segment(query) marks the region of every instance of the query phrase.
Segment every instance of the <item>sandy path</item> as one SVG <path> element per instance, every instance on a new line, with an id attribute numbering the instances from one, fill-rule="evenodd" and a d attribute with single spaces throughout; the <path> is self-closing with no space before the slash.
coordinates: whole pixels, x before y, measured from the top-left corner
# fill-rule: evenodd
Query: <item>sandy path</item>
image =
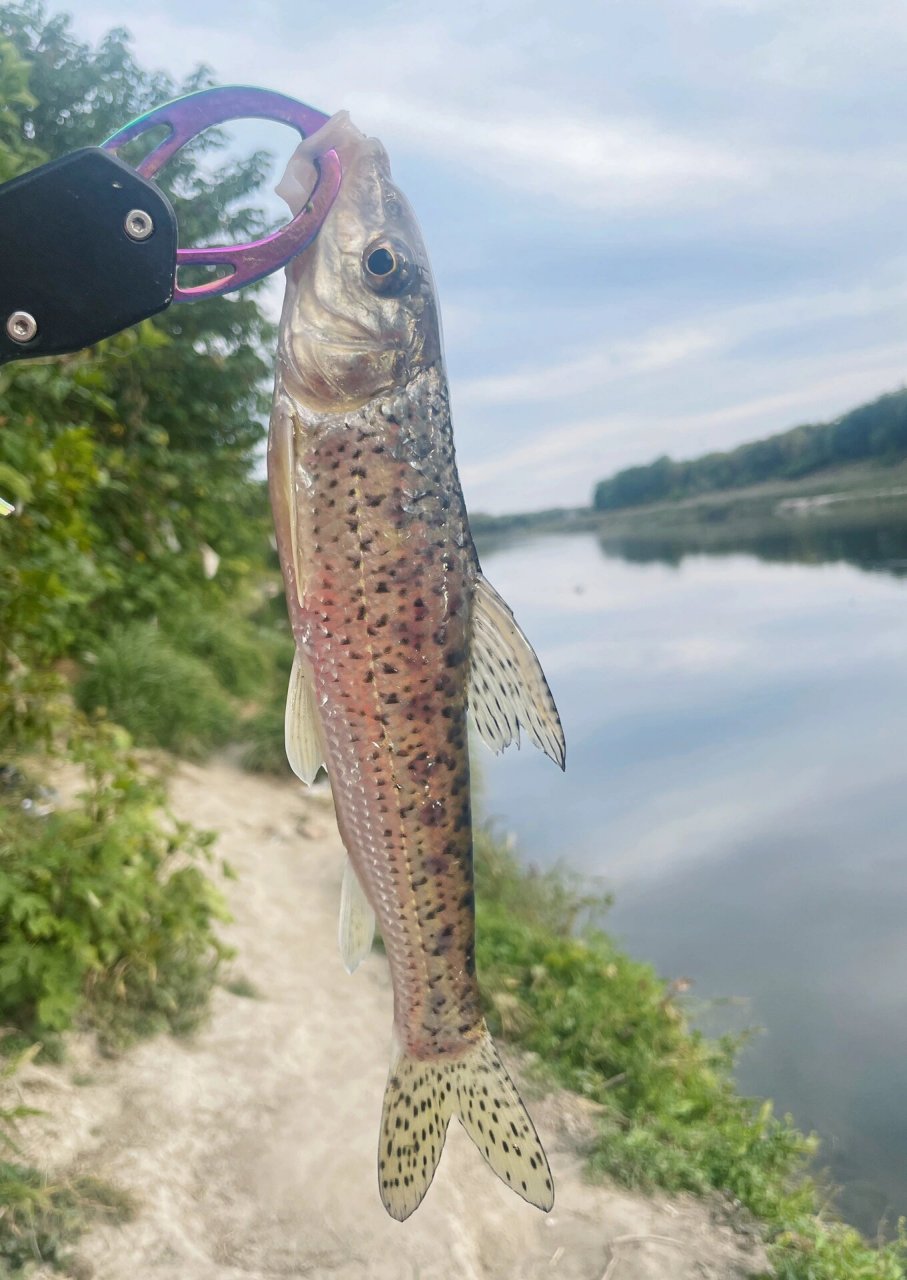
<path id="1" fill-rule="evenodd" d="M 328 800 L 293 783 L 253 777 L 223 762 L 203 767 L 181 766 L 171 788 L 177 814 L 223 833 L 217 849 L 240 873 L 227 887 L 236 921 L 227 931 L 238 952 L 235 970 L 252 981 L 262 996 L 253 1000 L 217 990 L 209 1025 L 189 1042 L 160 1037 L 113 1061 L 98 1058 L 87 1043 L 76 1043 L 66 1067 L 31 1069 L 26 1083 L 28 1100 L 53 1109 L 53 1119 L 36 1122 L 28 1136 L 33 1154 L 53 1169 L 75 1164 L 133 1190 L 141 1206 L 136 1220 L 122 1227 L 95 1229 L 78 1246 L 82 1272 L 104 1280 L 260 1280 L 288 1276 L 425 1280 L 550 1276 L 558 1280 L 737 1280 L 761 1268 L 762 1256 L 747 1237 L 737 1234 L 710 1207 L 690 1199 L 654 1200 L 585 1183 L 563 1119 L 571 1108 L 556 1099 L 531 1104 L 556 1177 L 557 1203 L 548 1217 L 527 1206 L 498 1182 L 455 1122 L 432 1191 L 412 1219 L 402 1225 L 387 1218 L 378 1198 L 375 1173 L 377 1132 L 389 1050 L 392 996 L 383 958 L 374 954 L 353 978 L 341 968 L 336 937 L 342 853 Z"/>

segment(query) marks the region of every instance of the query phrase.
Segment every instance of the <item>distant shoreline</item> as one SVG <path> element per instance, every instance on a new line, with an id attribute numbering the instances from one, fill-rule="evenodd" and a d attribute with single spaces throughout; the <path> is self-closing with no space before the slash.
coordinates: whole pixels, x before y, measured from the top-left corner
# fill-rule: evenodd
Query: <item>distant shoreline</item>
<path id="1" fill-rule="evenodd" d="M 712 491 L 694 497 L 601 511 L 592 507 L 552 508 L 541 511 L 494 516 L 481 513 L 471 516 L 471 527 L 481 549 L 500 545 L 515 536 L 593 532 L 601 537 L 653 539 L 684 537 L 706 546 L 770 532 L 802 532 L 814 524 L 827 528 L 873 528 L 907 521 L 907 461 L 888 466 L 874 461 L 823 470 L 796 481 L 769 481 L 755 486 Z"/>

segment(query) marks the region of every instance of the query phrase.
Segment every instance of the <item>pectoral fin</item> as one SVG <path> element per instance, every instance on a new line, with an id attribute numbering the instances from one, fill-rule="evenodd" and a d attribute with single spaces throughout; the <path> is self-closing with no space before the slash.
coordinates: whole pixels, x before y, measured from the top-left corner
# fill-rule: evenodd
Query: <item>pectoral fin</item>
<path id="1" fill-rule="evenodd" d="M 499 753 L 514 740 L 519 746 L 521 726 L 534 744 L 564 769 L 565 761 L 565 740 L 557 709 L 537 657 L 506 603 L 483 577 L 479 577 L 473 598 L 471 620 L 469 704 L 481 737 L 494 752 Z"/>
<path id="2" fill-rule="evenodd" d="M 347 972 L 352 974 L 371 951 L 375 930 L 375 915 L 367 900 L 351 862 L 347 856 L 342 882 L 339 933 L 339 940 L 342 959 Z"/>
<path id="3" fill-rule="evenodd" d="M 289 604 L 292 613 L 295 601 L 301 608 L 303 592 L 299 547 L 295 487 L 295 429 L 293 415 L 283 396 L 277 395 L 272 413 L 268 445 L 268 468 L 270 500 Z"/>
<path id="4" fill-rule="evenodd" d="M 292 668 L 286 705 L 285 726 L 285 742 L 287 758 L 293 772 L 308 785 L 313 782 L 324 762 L 325 756 L 309 665 L 297 649 Z"/>

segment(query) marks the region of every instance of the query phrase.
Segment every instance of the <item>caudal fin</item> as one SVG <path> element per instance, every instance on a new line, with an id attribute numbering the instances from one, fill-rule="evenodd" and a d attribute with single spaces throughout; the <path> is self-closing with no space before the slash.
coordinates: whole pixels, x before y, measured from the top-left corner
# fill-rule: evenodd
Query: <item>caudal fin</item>
<path id="1" fill-rule="evenodd" d="M 481 1040 L 462 1057 L 437 1061 L 417 1060 L 398 1050 L 392 1064 L 384 1100 L 379 1151 L 379 1183 L 382 1200 L 390 1216 L 402 1221 L 411 1215 L 423 1199 L 431 1183 L 442 1152 L 450 1117 L 456 1114 L 494 1172 L 521 1197 L 547 1212 L 554 1202 L 553 1183 L 546 1156 L 526 1109 L 486 1029 Z"/>

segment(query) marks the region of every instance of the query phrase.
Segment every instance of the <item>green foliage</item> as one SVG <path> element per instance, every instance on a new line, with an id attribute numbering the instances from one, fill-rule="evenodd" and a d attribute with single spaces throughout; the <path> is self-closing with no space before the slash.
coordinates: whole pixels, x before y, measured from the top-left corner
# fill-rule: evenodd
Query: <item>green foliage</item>
<path id="1" fill-rule="evenodd" d="M 0 182 L 5 182 L 24 170 L 40 163 L 46 158 L 24 133 L 24 121 L 28 113 L 35 105 L 35 100 L 28 88 L 28 67 L 14 46 L 0 34 Z"/>
<path id="2" fill-rule="evenodd" d="M 260 622 L 257 633 L 267 665 L 267 676 L 259 687 L 258 709 L 242 726 L 241 736 L 244 746 L 242 761 L 244 767 L 253 772 L 287 775 L 290 771 L 285 752 L 285 712 L 287 693 L 295 646 L 281 597 L 275 618 L 270 623 Z"/>
<path id="3" fill-rule="evenodd" d="M 39 1261 L 62 1266 L 66 1261 L 66 1248 L 78 1235 L 89 1218 L 103 1217 L 110 1221 L 123 1221 L 132 1215 L 134 1206 L 129 1195 L 95 1178 L 78 1176 L 52 1181 L 21 1162 L 17 1128 L 18 1121 L 37 1112 L 19 1102 L 15 1079 L 17 1072 L 41 1050 L 41 1043 L 35 1043 L 18 1055 L 0 1061 L 0 1276 L 23 1274 Z"/>
<path id="4" fill-rule="evenodd" d="M 270 668 L 244 618 L 258 606 L 258 579 L 269 555 L 264 487 L 252 477 L 261 448 L 273 333 L 251 290 L 241 296 L 176 309 L 78 355 L 0 369 L 0 495 L 15 500 L 16 513 L 0 523 L 0 731 L 4 763 L 41 750 L 85 770 L 86 791 L 72 807 L 38 819 L 10 792 L 0 795 L 0 1018 L 21 1036 L 42 1035 L 46 1053 L 73 1023 L 93 1026 L 109 1048 L 154 1030 L 187 1031 L 202 1014 L 224 950 L 213 932 L 223 906 L 202 872 L 210 840 L 161 813 L 161 789 L 140 774 L 123 731 L 104 724 L 92 730 L 73 715 L 68 684 L 81 669 L 85 703 L 103 702 L 144 740 L 198 752 L 233 730 L 236 715 L 226 691 L 246 698 Z M 104 136 L 149 107 L 212 81 L 203 67 L 181 84 L 137 65 L 123 30 L 110 31 L 95 48 L 76 38 L 69 19 L 28 1 L 0 6 L 0 182 Z M 62 1266 L 67 1244 L 94 1213 L 123 1214 L 123 1199 L 87 1178 L 53 1184 L 18 1160 L 13 1135 L 18 1106 L 7 1104 L 0 1085 L 0 1275 L 12 1274 L 40 1260 Z M 249 238 L 264 227 L 251 198 L 263 174 L 263 156 L 223 162 L 223 136 L 214 130 L 179 154 L 165 179 L 186 242 Z M 211 548 L 220 562 L 210 577 Z"/>
<path id="5" fill-rule="evenodd" d="M 266 773 L 285 776 L 291 772 L 285 749 L 285 704 L 286 694 L 278 695 L 270 701 L 246 723 L 243 730 L 244 748 L 242 758 L 242 766 L 252 773 Z"/>
<path id="6" fill-rule="evenodd" d="M 41 1044 L 33 1044 L 17 1054 L 0 1061 L 0 1151 L 3 1155 L 20 1154 L 16 1140 L 18 1122 L 27 1116 L 37 1114 L 35 1110 L 22 1104 L 11 1086 L 14 1078 L 23 1065 L 37 1056 L 41 1048 Z"/>
<path id="7" fill-rule="evenodd" d="M 191 612 L 197 625 L 170 629 L 187 652 L 230 665 L 245 690 L 252 684 L 249 644 L 227 650 L 204 617 L 254 608 L 255 579 L 266 564 L 268 519 L 264 487 L 251 478 L 263 440 L 269 363 L 261 354 L 273 345 L 273 332 L 251 290 L 239 297 L 211 300 L 171 311 L 80 355 L 30 364 L 13 364 L 0 371 L 0 492 L 15 499 L 17 512 L 0 524 L 0 724 L 17 747 L 48 736 L 39 713 L 47 672 L 62 660 L 79 660 L 105 640 L 109 623 L 178 619 Z M 7 173 L 95 141 L 151 105 L 211 80 L 203 68 L 182 85 L 138 67 L 123 31 L 110 32 L 95 49 L 74 37 L 68 16 L 50 17 L 32 0 L 0 9 L 0 164 Z M 200 239 L 246 238 L 263 227 L 262 216 L 249 201 L 263 175 L 263 156 L 218 164 L 223 139 L 215 130 L 183 151 L 167 171 L 183 234 Z M 205 576 L 209 547 L 220 557 L 216 576 Z"/>
<path id="8" fill-rule="evenodd" d="M 97 1178 L 77 1176 L 51 1181 L 32 1168 L 0 1159 L 0 1276 L 24 1275 L 37 1264 L 44 1263 L 63 1268 L 67 1265 L 69 1248 L 90 1220 L 100 1218 L 112 1223 L 127 1221 L 134 1213 L 134 1202 L 127 1194 Z"/>
<path id="9" fill-rule="evenodd" d="M 159 746 L 188 757 L 200 758 L 229 737 L 236 721 L 230 702 L 206 663 L 178 649 L 153 626 L 139 623 L 111 630 L 106 640 L 99 645 L 75 692 L 80 706 L 86 711 L 100 711 L 127 729 L 139 745 Z"/>
<path id="10" fill-rule="evenodd" d="M 271 645 L 267 636 L 249 620 L 235 613 L 211 612 L 195 609 L 190 606 L 161 619 L 161 630 L 174 647 L 202 662 L 225 690 L 239 697 L 259 698 L 270 674 Z"/>
<path id="11" fill-rule="evenodd" d="M 487 998 L 488 1018 L 493 1031 L 535 1055 L 552 1080 L 590 1099 L 602 1110 L 589 1155 L 591 1169 L 634 1187 L 728 1193 L 764 1222 L 779 1280 L 903 1280 L 907 1252 L 903 1238 L 879 1250 L 870 1249 L 854 1230 L 823 1218 L 819 1190 L 806 1174 L 816 1142 L 773 1115 L 770 1103 L 756 1104 L 736 1094 L 731 1073 L 738 1045 L 729 1040 L 711 1042 L 689 1027 L 675 990 L 649 967 L 622 954 L 608 935 L 591 922 L 608 906 L 608 899 L 587 894 L 577 882 L 556 872 L 540 875 L 521 870 L 514 858 L 486 833 L 478 833 L 476 849 L 477 901 L 477 966 Z"/>
<path id="12" fill-rule="evenodd" d="M 214 923 L 225 916 L 221 900 L 201 871 L 211 839 L 176 821 L 160 822 L 161 788 L 141 774 L 122 730 L 104 726 L 78 728 L 69 752 L 84 767 L 87 784 L 79 805 L 37 820 L 18 805 L 0 803 L 0 1019 L 36 1036 L 62 1032 L 78 1021 L 97 1027 L 108 1045 L 126 1042 L 139 1032 L 163 1029 L 187 1031 L 200 1016 L 224 952 L 214 933 Z"/>
<path id="13" fill-rule="evenodd" d="M 243 725 L 242 738 L 245 745 L 242 761 L 244 767 L 253 772 L 286 775 L 290 772 L 285 749 L 285 711 L 289 678 L 293 660 L 294 644 L 288 627 L 284 626 L 280 631 L 271 633 L 272 641 L 269 653 L 269 673 L 267 682 L 262 687 L 262 699 L 258 711 Z"/>
<path id="14" fill-rule="evenodd" d="M 768 438 L 743 445 L 731 451 L 714 453 L 689 461 L 675 461 L 665 455 L 649 465 L 625 469 L 595 486 L 593 508 L 604 511 L 691 497 L 705 493 L 750 486 L 769 479 L 795 480 L 833 466 L 869 459 L 889 462 L 907 457 L 907 390 L 899 390 L 848 412 L 831 423 L 804 425 Z"/>
<path id="15" fill-rule="evenodd" d="M 772 1280 L 904 1280 L 907 1263 L 907 1240 L 903 1222 L 899 1223 L 897 1240 L 870 1250 L 858 1232 L 843 1224 L 804 1214 L 795 1220 L 775 1237 L 770 1249 L 773 1267 Z"/>

